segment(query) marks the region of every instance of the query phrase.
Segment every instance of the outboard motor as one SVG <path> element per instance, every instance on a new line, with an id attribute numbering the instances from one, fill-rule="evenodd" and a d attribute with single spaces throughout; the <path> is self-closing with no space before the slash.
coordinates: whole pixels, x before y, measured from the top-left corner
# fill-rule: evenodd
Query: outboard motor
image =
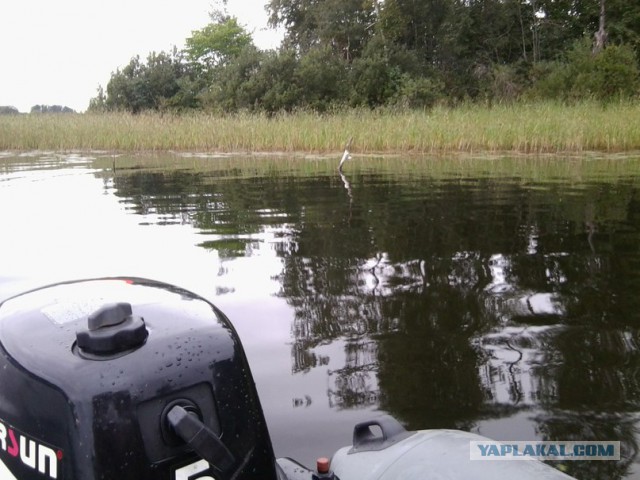
<path id="1" fill-rule="evenodd" d="M 277 468 L 266 424 L 248 364 L 236 332 L 224 314 L 206 300 L 183 289 L 161 283 L 133 278 L 112 278 L 58 284 L 14 297 L 0 304 L 0 479 L 122 480 L 214 478 L 219 479 L 278 479 Z"/>
<path id="2" fill-rule="evenodd" d="M 469 442 L 484 438 L 465 432 L 438 430 L 408 432 L 393 417 L 385 416 L 355 426 L 352 446 L 337 450 L 331 461 L 322 457 L 313 471 L 288 458 L 275 459 L 263 412 L 242 346 L 229 320 L 210 302 L 190 292 L 164 283 L 135 278 L 121 277 L 61 283 L 24 293 L 0 303 L 0 480 L 254 480 L 378 480 L 440 478 L 508 479 L 530 480 L 571 478 L 540 462 L 469 462 Z"/>

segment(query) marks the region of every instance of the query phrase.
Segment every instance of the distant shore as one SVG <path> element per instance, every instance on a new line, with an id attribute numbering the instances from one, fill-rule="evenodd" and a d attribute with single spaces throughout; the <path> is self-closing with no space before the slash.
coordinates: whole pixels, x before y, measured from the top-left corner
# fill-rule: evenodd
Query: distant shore
<path id="1" fill-rule="evenodd" d="M 136 115 L 121 113 L 91 114 L 37 114 L 0 116 L 0 150 L 37 150 L 76 151 L 99 150 L 129 152 L 147 151 L 324 153 L 341 151 L 348 139 L 353 137 L 352 151 L 361 154 L 402 154 L 406 155 L 476 153 L 556 154 L 590 152 L 615 153 L 640 151 L 640 103 L 626 102 L 604 106 L 594 102 L 584 102 L 574 105 L 543 103 L 500 105 L 491 107 L 472 105 L 453 108 L 438 107 L 427 111 L 397 110 L 372 111 L 360 109 L 324 114 L 305 112 L 272 116 L 245 114 L 213 115 L 202 113 L 174 114 L 147 113 Z"/>

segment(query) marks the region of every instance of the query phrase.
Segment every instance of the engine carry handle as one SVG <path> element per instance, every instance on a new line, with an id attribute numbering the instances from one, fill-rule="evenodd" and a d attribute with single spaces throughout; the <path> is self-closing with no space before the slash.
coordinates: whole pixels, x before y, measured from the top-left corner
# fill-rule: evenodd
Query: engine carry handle
<path id="1" fill-rule="evenodd" d="M 357 424 L 354 428 L 353 439 L 353 446 L 349 452 L 349 454 L 367 451 L 374 451 L 383 450 L 396 443 L 416 433 L 407 431 L 396 419 L 389 415 L 384 415 L 375 419 Z M 375 432 L 379 429 L 379 433 Z"/>

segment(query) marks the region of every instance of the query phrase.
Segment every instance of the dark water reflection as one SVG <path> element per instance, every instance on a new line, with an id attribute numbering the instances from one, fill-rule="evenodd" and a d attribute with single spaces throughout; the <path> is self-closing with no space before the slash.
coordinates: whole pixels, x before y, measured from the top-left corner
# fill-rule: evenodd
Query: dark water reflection
<path id="1" fill-rule="evenodd" d="M 640 391 L 640 160 L 490 160 L 437 162 L 376 160 L 353 162 L 340 178 L 332 160 L 173 158 L 163 160 L 87 158 L 84 173 L 101 182 L 101 194 L 118 201 L 122 216 L 138 219 L 127 233 L 133 237 L 151 227 L 159 244 L 171 229 L 186 231 L 193 242 L 182 251 L 166 250 L 166 257 L 185 255 L 184 269 L 202 269 L 191 250 L 196 249 L 210 265 L 211 276 L 193 283 L 232 317 L 245 343 L 278 454 L 292 456 L 306 463 L 349 442 L 351 425 L 378 410 L 388 411 L 412 429 L 461 428 L 505 440 L 620 440 L 624 459 L 620 462 L 567 462 L 562 468 L 580 478 L 640 478 L 637 462 Z M 25 171 L 25 161 L 6 156 L 0 172 L 0 185 L 15 185 L 15 173 Z M 66 159 L 56 169 L 57 174 L 79 167 Z"/>

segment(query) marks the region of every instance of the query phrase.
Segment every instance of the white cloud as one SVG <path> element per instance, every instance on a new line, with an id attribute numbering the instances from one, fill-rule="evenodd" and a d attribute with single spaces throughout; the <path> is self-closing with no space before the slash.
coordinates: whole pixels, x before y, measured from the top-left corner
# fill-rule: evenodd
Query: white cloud
<path id="1" fill-rule="evenodd" d="M 133 56 L 139 55 L 144 59 L 149 52 L 168 50 L 175 46 L 181 48 L 192 31 L 204 27 L 209 21 L 208 13 L 212 8 L 211 0 L 113 0 L 109 2 L 94 0 L 27 0 L 0 2 L 0 62 L 0 105 L 12 105 L 26 113 L 35 104 L 56 104 L 68 106 L 78 111 L 84 111 L 99 85 L 106 86 L 112 72 L 126 65 Z M 264 6 L 268 0 L 229 0 L 228 9 L 254 36 L 255 43 L 261 48 L 276 48 L 282 35 L 266 28 L 267 17 Z"/>

